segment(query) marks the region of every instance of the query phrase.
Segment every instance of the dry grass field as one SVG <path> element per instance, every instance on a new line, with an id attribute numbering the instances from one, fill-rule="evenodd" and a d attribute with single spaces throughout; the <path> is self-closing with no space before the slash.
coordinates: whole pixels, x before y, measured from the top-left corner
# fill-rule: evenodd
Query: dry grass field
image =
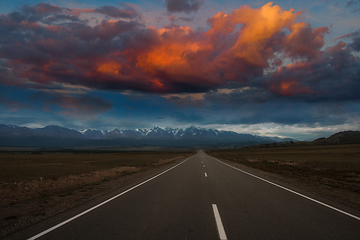
<path id="1" fill-rule="evenodd" d="M 218 158 L 232 161 L 250 167 L 273 173 L 289 179 L 293 179 L 303 186 L 305 185 L 314 192 L 329 198 L 343 203 L 360 210 L 360 144 L 348 144 L 346 145 L 303 146 L 287 147 L 249 147 L 241 149 L 229 150 L 211 150 L 210 155 Z"/>
<path id="2" fill-rule="evenodd" d="M 142 167 L 151 165 L 160 161 L 178 157 L 184 154 L 188 155 L 188 152 L 162 152 L 130 152 L 108 153 L 93 153 L 89 152 L 79 153 L 64 153 L 60 152 L 56 153 L 48 152 L 35 152 L 35 154 L 25 153 L 0 153 L 0 182 L 14 182 L 26 180 L 52 179 L 56 179 L 62 176 L 76 174 L 80 174 L 120 167 Z"/>
<path id="3" fill-rule="evenodd" d="M 53 152 L 17 153 L 0 153 L 0 237 L 15 231 L 75 206 L 104 193 L 120 187 L 167 167 L 167 164 L 177 162 L 194 154 L 194 152 L 163 152 L 147 152 L 87 153 L 75 152 L 71 153 Z"/>

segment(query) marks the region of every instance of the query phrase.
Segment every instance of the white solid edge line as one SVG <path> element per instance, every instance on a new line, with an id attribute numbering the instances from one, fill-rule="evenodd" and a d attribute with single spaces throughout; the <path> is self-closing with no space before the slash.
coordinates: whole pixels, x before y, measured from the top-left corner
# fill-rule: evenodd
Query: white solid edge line
<path id="1" fill-rule="evenodd" d="M 33 240 L 38 238 L 62 226 L 78 218 L 103 205 L 115 199 L 124 194 L 129 192 L 134 189 L 152 180 L 182 164 L 187 161 L 191 158 L 195 156 L 196 155 L 192 156 L 180 163 L 164 171 L 149 179 L 144 181 L 129 189 L 124 191 L 117 195 L 89 209 L 78 214 L 73 217 L 66 220 L 42 232 L 28 239 L 29 240 Z"/>
<path id="2" fill-rule="evenodd" d="M 227 237 L 223 226 L 219 212 L 216 204 L 212 204 L 213 209 L 216 222 L 217 226 L 220 239 L 221 240 L 227 240 Z"/>
<path id="3" fill-rule="evenodd" d="M 225 163 L 211 156 L 209 157 L 211 157 L 217 161 L 232 168 L 244 173 L 261 180 L 278 187 L 297 195 L 307 199 L 324 206 L 341 213 L 360 221 L 360 217 L 354 215 L 339 209 L 325 203 L 319 201 L 307 196 L 292 190 L 277 184 L 262 178 L 255 175 L 242 170 Z"/>

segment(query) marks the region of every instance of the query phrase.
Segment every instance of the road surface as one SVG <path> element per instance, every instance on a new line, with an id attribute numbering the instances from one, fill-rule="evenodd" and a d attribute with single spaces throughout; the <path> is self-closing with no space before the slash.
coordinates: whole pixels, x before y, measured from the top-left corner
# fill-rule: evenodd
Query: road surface
<path id="1" fill-rule="evenodd" d="M 182 239 L 228 239 L 232 240 L 237 239 L 302 239 L 360 239 L 360 219 L 358 213 L 341 212 L 338 208 L 334 209 L 321 203 L 297 194 L 228 166 L 207 155 L 200 150 L 197 154 L 164 173 L 138 185 L 130 187 L 127 191 L 115 192 L 110 196 L 83 205 L 72 210 L 10 236 L 10 239 L 49 239 L 53 240 L 126 239 Z"/>

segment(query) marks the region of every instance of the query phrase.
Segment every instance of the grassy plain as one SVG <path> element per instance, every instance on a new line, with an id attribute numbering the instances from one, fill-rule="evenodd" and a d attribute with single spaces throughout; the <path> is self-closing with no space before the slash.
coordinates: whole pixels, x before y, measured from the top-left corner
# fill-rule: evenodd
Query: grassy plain
<path id="1" fill-rule="evenodd" d="M 95 171 L 105 170 L 120 167 L 135 167 L 139 168 L 152 165 L 162 161 L 185 155 L 189 155 L 189 152 L 165 152 L 119 152 L 111 153 L 75 152 L 44 152 L 24 153 L 0 153 L 0 182 L 13 182 L 25 180 L 42 179 L 55 179 L 62 176 L 87 173 Z"/>
<path id="2" fill-rule="evenodd" d="M 295 179 L 311 187 L 314 191 L 330 197 L 357 209 L 360 209 L 360 144 L 348 144 L 346 145 L 303 146 L 285 147 L 277 147 L 270 145 L 267 147 L 249 147 L 240 149 L 228 150 L 211 150 L 209 154 L 220 159 L 224 159 L 250 167 L 273 173 L 291 179 Z"/>

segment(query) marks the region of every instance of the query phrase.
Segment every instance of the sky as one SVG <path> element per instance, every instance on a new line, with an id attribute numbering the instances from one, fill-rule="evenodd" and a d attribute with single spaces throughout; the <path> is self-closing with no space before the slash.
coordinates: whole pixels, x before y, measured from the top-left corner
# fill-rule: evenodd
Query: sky
<path id="1" fill-rule="evenodd" d="M 232 0 L 156 0 L 152 1 L 136 0 L 125 2 L 106 0 L 75 1 L 61 0 L 36 1 L 18 0 L 6 1 L 0 0 L 0 124 L 12 124 L 34 128 L 50 125 L 57 125 L 78 130 L 90 128 L 102 130 L 161 127 L 184 128 L 192 126 L 267 136 L 291 137 L 298 140 L 311 140 L 345 130 L 360 130 L 360 0 L 325 0 L 279 1 L 271 2 L 259 0 L 250 1 Z"/>

